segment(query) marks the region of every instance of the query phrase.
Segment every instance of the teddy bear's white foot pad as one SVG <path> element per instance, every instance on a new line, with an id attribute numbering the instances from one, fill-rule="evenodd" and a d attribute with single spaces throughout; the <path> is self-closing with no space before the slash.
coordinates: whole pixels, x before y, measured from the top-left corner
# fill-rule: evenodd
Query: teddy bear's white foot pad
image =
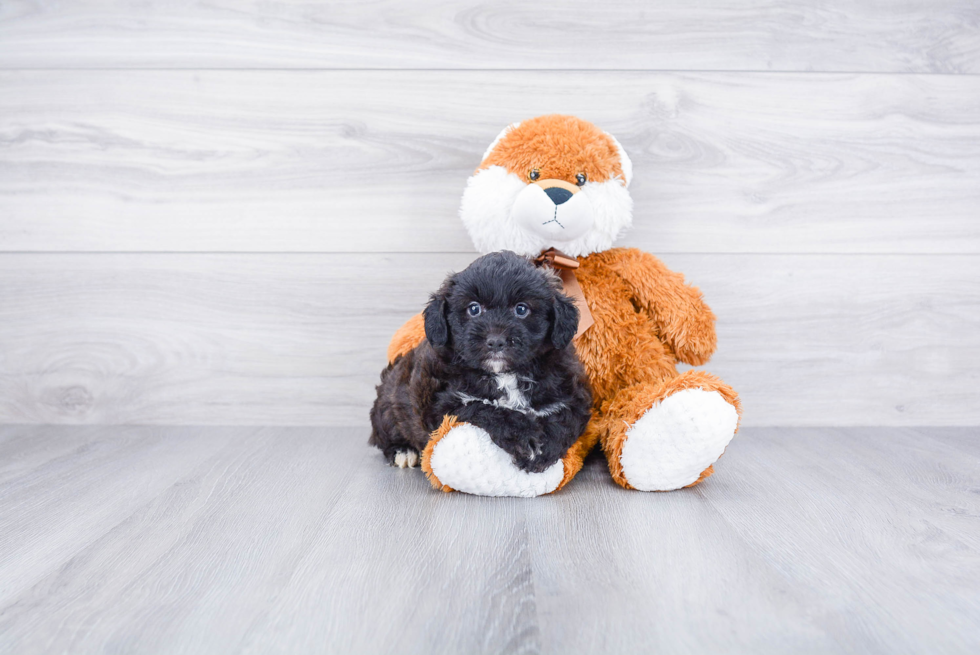
<path id="1" fill-rule="evenodd" d="M 620 452 L 624 475 L 631 486 L 643 491 L 666 491 L 682 488 L 696 481 L 704 470 L 718 460 L 733 437 L 738 423 L 737 410 L 717 392 L 700 389 L 685 389 L 675 393 L 651 407 L 626 431 L 626 440 Z"/>
<path id="2" fill-rule="evenodd" d="M 482 429 L 469 423 L 452 428 L 436 443 L 432 451 L 431 464 L 432 471 L 440 481 L 456 490 L 475 495 L 533 497 L 549 493 L 557 488 L 564 476 L 564 465 L 560 460 L 541 473 L 528 473 L 516 467 L 510 455 L 493 443 L 488 433 Z"/>

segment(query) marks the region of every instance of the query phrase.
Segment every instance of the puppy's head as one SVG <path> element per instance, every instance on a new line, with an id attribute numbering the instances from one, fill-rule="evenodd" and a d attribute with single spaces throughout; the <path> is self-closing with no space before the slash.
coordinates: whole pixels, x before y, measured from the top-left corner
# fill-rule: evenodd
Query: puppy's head
<path id="1" fill-rule="evenodd" d="M 538 357 L 550 350 L 568 348 L 577 330 L 578 312 L 572 300 L 562 293 L 558 278 L 546 270 L 537 268 L 526 258 L 507 251 L 486 255 L 478 259 L 462 272 L 450 276 L 430 300 L 424 312 L 426 338 L 436 350 L 469 368 L 498 373 L 524 369 Z"/>

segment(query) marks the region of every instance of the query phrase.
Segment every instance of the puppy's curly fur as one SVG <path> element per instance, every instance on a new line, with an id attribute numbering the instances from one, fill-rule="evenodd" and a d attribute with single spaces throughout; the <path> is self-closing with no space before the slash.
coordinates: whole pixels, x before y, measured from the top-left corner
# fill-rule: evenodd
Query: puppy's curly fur
<path id="1" fill-rule="evenodd" d="M 500 252 L 482 256 L 462 272 L 450 276 L 430 299 L 424 313 L 426 339 L 411 351 L 396 359 L 382 373 L 378 396 L 371 411 L 372 433 L 369 443 L 381 449 L 390 464 L 412 467 L 446 414 L 484 429 L 496 444 L 511 455 L 519 469 L 540 473 L 558 461 L 583 432 L 590 418 L 592 399 L 587 377 L 570 344 L 577 331 L 578 312 L 572 300 L 562 293 L 559 278 L 511 252 Z"/>

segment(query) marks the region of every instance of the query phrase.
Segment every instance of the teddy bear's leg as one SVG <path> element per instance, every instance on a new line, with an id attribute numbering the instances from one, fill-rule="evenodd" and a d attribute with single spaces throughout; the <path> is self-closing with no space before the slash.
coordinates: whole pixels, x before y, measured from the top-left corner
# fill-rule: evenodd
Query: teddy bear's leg
<path id="1" fill-rule="evenodd" d="M 734 391 L 715 376 L 701 371 L 689 371 L 676 377 L 658 382 L 643 382 L 621 390 L 614 398 L 604 404 L 602 423 L 599 427 L 601 443 L 613 478 L 618 484 L 627 488 L 649 491 L 668 491 L 697 484 L 714 472 L 712 466 L 721 456 L 737 430 L 740 413 L 740 404 Z"/>
<path id="2" fill-rule="evenodd" d="M 411 318 L 401 327 L 396 332 L 389 343 L 387 355 L 389 364 L 393 363 L 395 359 L 407 353 L 413 349 L 425 339 L 424 322 L 422 314 L 417 314 Z"/>
<path id="3" fill-rule="evenodd" d="M 569 482 L 580 470 L 585 457 L 598 439 L 598 434 L 594 429 L 590 430 L 571 447 L 565 457 L 541 473 L 529 473 L 516 467 L 510 455 L 498 447 L 484 430 L 471 424 L 460 422 L 454 416 L 447 416 L 433 434 L 422 455 L 422 469 L 434 487 L 443 491 L 461 491 L 475 495 L 532 497 L 554 492 Z"/>

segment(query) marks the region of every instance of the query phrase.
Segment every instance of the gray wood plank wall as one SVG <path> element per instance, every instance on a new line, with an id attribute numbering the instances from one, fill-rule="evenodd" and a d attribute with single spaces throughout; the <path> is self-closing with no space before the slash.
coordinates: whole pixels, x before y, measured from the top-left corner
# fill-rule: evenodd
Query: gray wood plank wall
<path id="1" fill-rule="evenodd" d="M 656 253 L 702 288 L 719 317 L 720 352 L 707 367 L 735 385 L 745 398 L 745 425 L 965 425 L 980 422 L 980 5 L 973 0 L 874 2 L 679 2 L 569 3 L 559 8 L 535 3 L 150 3 L 121 1 L 58 3 L 11 2 L 0 5 L 0 423 L 364 424 L 388 336 L 450 269 L 462 268 L 475 254 L 455 215 L 462 187 L 489 141 L 508 122 L 550 111 L 579 114 L 617 135 L 635 161 L 636 228 L 620 242 Z"/>

